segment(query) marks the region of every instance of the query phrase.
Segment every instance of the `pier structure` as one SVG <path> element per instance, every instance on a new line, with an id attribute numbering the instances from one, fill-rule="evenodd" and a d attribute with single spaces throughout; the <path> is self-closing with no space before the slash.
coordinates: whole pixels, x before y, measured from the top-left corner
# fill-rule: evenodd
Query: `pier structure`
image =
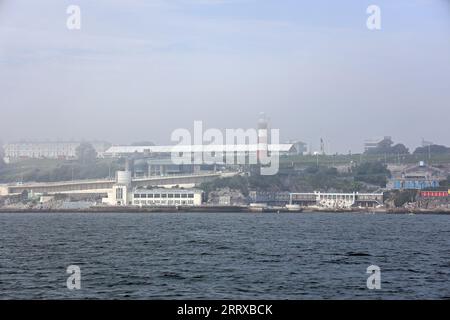
<path id="1" fill-rule="evenodd" d="M 298 204 L 302 206 L 316 206 L 328 208 L 350 208 L 354 206 L 367 207 L 375 207 L 383 204 L 383 193 L 360 193 L 356 192 L 350 193 L 330 193 L 315 192 L 311 193 L 290 193 L 289 200 L 289 205 Z"/>
<path id="2" fill-rule="evenodd" d="M 34 182 L 26 183 L 8 184 L 0 185 L 0 196 L 5 196 L 19 194 L 25 191 L 30 192 L 46 194 L 104 194 L 108 193 L 116 182 L 116 179 L 96 179 L 94 180 L 81 180 L 54 182 L 48 182 L 40 183 Z M 205 173 L 201 174 L 178 175 L 168 176 L 155 176 L 140 178 L 135 178 L 131 180 L 134 187 L 147 186 L 183 186 L 190 187 L 205 182 L 211 181 L 218 178 L 231 176 L 237 173 Z"/>

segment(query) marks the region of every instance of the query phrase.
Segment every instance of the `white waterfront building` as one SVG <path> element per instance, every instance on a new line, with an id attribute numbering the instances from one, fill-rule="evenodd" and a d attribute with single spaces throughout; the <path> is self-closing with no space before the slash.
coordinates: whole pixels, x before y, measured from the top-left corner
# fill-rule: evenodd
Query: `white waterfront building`
<path id="1" fill-rule="evenodd" d="M 116 174 L 116 182 L 108 193 L 108 197 L 101 200 L 103 204 L 115 206 L 197 206 L 202 205 L 203 191 L 198 189 L 165 188 L 155 188 L 151 189 L 141 188 L 133 188 L 132 186 L 131 171 L 118 171 Z"/>
<path id="2" fill-rule="evenodd" d="M 384 199 L 384 193 L 361 193 L 357 192 L 349 193 L 332 193 L 314 192 L 312 193 L 290 193 L 289 198 L 289 205 L 298 204 L 304 206 L 316 206 L 326 208 L 350 208 L 354 206 L 365 207 L 375 207 L 383 205 Z"/>
<path id="3" fill-rule="evenodd" d="M 197 189 L 177 189 L 160 188 L 156 189 L 133 189 L 132 200 L 133 205 L 142 206 L 198 206 L 202 204 L 202 191 Z"/>

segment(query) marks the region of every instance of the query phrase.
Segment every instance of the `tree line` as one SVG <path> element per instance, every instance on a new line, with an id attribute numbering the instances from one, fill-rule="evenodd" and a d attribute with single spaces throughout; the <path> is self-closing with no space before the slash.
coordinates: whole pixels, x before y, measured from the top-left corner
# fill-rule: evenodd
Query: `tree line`
<path id="1" fill-rule="evenodd" d="M 409 150 L 404 144 L 400 143 L 394 144 L 391 138 L 386 137 L 376 145 L 378 146 L 366 150 L 364 154 L 410 154 Z M 424 154 L 450 154 L 450 148 L 443 145 L 437 145 L 433 144 L 428 146 L 417 147 L 412 153 L 417 155 Z"/>

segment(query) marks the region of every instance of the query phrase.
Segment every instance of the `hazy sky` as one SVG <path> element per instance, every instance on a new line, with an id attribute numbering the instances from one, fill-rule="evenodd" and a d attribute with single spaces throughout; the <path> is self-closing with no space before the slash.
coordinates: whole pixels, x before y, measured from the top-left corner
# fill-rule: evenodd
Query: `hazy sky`
<path id="1" fill-rule="evenodd" d="M 423 137 L 436 143 L 450 145 L 450 5 L 448 0 L 300 1 L 296 0 L 90 0 L 0 0 L 0 140 L 9 141 L 23 139 L 94 139 L 120 143 L 148 140 L 161 144 L 170 143 L 170 133 L 177 128 L 193 128 L 193 120 L 202 120 L 207 128 L 249 128 L 255 126 L 259 112 L 266 112 L 273 128 L 280 128 L 282 139 L 298 139 L 311 143 L 316 150 L 321 136 L 326 141 L 328 151 L 361 151 L 364 138 L 388 135 L 412 148 L 418 145 Z M 381 9 L 381 31 L 367 30 L 367 7 L 376 3 Z M 79 5 L 81 9 L 81 30 L 66 29 L 67 5 Z"/>

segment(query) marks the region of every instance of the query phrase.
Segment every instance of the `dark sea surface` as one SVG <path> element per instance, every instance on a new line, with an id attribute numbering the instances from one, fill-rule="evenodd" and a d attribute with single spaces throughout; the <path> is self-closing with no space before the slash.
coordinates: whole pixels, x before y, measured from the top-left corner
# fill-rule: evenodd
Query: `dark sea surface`
<path id="1" fill-rule="evenodd" d="M 365 299 L 450 298 L 450 215 L 417 215 L 296 213 L 274 214 L 224 213 L 110 213 L 40 213 L 18 214 L 0 213 L 0 299 L 57 299 L 85 298 L 116 299 Z M 66 286 L 67 275 L 66 270 L 69 265 L 78 265 L 81 269 L 81 290 L 69 290 Z M 366 285 L 368 275 L 366 270 L 371 264 L 381 267 L 381 290 L 369 290 Z"/>

